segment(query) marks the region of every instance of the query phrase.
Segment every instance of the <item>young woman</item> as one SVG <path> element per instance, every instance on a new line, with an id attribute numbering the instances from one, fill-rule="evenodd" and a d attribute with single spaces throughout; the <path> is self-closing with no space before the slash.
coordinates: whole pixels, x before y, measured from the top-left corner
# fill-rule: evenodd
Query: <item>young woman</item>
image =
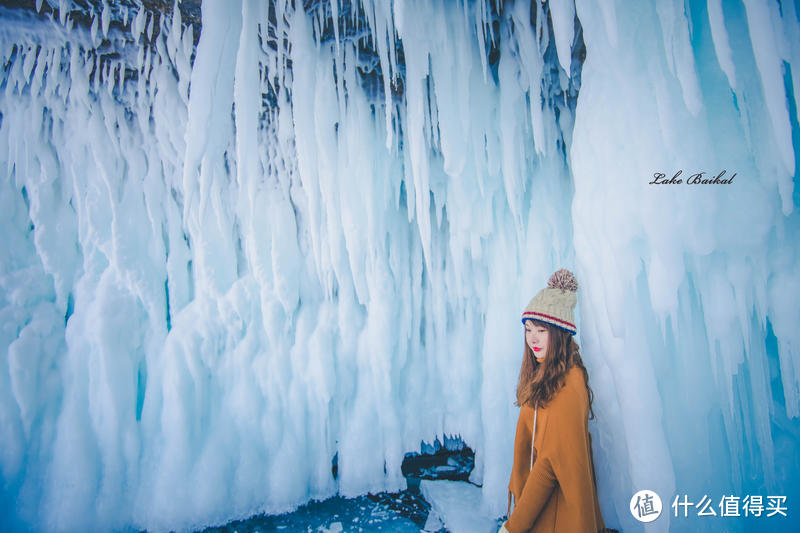
<path id="1" fill-rule="evenodd" d="M 571 272 L 563 269 L 552 274 L 547 286 L 531 300 L 522 316 L 525 332 L 525 347 L 516 394 L 520 411 L 516 432 L 513 467 L 509 484 L 509 518 L 500 528 L 501 533 L 543 532 L 596 533 L 605 529 L 598 501 L 592 456 L 591 437 L 588 431 L 589 414 L 594 415 L 591 407 L 593 394 L 588 385 L 588 373 L 582 362 L 578 345 L 572 337 L 576 332 L 574 313 L 576 302 L 577 282 Z M 511 508 L 512 495 L 514 502 L 513 514 Z"/>

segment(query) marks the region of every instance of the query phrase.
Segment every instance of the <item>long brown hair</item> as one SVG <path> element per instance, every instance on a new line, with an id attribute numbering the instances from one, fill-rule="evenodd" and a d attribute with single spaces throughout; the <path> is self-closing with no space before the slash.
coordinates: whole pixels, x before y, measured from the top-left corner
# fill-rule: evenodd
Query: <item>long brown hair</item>
<path id="1" fill-rule="evenodd" d="M 524 353 L 516 393 L 515 405 L 539 406 L 543 407 L 547 405 L 554 395 L 563 385 L 566 374 L 575 364 L 582 370 L 589 398 L 590 419 L 595 418 L 592 407 L 593 397 L 593 392 L 589 385 L 588 372 L 582 361 L 578 344 L 570 333 L 548 323 L 531 319 L 534 325 L 543 327 L 548 330 L 548 343 L 547 352 L 543 362 L 538 362 L 524 338 Z"/>

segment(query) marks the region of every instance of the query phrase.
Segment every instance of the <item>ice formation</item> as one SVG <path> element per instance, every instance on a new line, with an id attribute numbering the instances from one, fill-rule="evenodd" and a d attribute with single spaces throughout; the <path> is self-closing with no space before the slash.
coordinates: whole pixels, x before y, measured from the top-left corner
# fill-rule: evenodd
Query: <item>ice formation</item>
<path id="1" fill-rule="evenodd" d="M 800 277 L 798 191 L 800 28 L 795 3 L 766 0 L 521 2 L 485 0 L 202 1 L 202 25 L 182 22 L 178 8 L 160 17 L 135 2 L 99 3 L 84 25 L 73 0 L 36 0 L 36 12 L 0 7 L 0 168 L 0 225 L 5 242 L 0 252 L 0 513 L 9 529 L 82 531 L 131 528 L 184 531 L 257 513 L 286 511 L 311 499 L 403 488 L 402 454 L 456 434 L 477 453 L 472 480 L 480 485 L 484 516 L 498 518 L 505 510 L 517 409 L 512 404 L 522 345 L 520 311 L 556 268 L 571 268 L 579 279 L 578 337 L 595 396 L 594 453 L 606 525 L 637 532 L 627 501 L 641 487 L 661 493 L 667 515 L 652 525 L 659 532 L 689 520 L 668 516 L 674 495 L 783 494 L 796 518 L 800 396 Z M 686 185 L 694 172 L 714 177 L 725 169 L 730 185 Z M 718 517 L 691 527 L 712 530 L 741 528 L 743 523 Z M 681 169 L 683 185 L 650 185 L 655 172 L 671 177 Z M 762 518 L 757 527 L 776 526 L 781 517 Z"/>

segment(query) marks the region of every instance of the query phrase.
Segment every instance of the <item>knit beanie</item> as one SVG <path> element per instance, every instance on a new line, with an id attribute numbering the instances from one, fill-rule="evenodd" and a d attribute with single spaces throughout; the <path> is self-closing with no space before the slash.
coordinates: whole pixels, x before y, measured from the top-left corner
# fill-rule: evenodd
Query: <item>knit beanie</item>
<path id="1" fill-rule="evenodd" d="M 565 269 L 560 269 L 551 276 L 548 282 L 548 286 L 540 291 L 529 303 L 522 315 L 522 322 L 533 319 L 548 323 L 575 335 L 576 331 L 574 316 L 574 310 L 577 300 L 576 292 L 578 288 L 578 284 L 573 274 Z"/>

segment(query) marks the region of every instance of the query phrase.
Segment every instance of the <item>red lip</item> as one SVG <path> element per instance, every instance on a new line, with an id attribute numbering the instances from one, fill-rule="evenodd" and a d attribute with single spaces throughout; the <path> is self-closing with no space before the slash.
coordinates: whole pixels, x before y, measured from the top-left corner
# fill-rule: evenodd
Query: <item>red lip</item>
<path id="1" fill-rule="evenodd" d="M 532 349 L 536 352 L 538 352 L 542 350 L 543 349 L 535 347 Z"/>

